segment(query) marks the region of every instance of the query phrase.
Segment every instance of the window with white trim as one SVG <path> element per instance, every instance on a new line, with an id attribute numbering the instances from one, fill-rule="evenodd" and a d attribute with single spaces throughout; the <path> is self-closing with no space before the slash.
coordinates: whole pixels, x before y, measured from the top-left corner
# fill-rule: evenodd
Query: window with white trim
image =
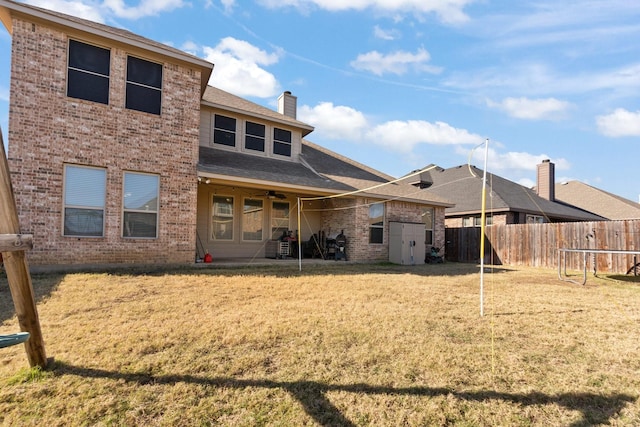
<path id="1" fill-rule="evenodd" d="M 245 198 L 243 205 L 242 234 L 242 239 L 245 241 L 261 241 L 263 237 L 263 221 L 264 215 L 263 200 L 259 199 Z"/>
<path id="2" fill-rule="evenodd" d="M 290 131 L 277 128 L 274 128 L 273 137 L 273 153 L 279 155 L 291 157 L 292 141 L 292 135 Z"/>
<path id="3" fill-rule="evenodd" d="M 272 204 L 271 219 L 271 239 L 278 239 L 286 233 L 288 233 L 290 224 L 290 202 L 279 202 L 274 201 Z"/>
<path id="4" fill-rule="evenodd" d="M 544 223 L 544 217 L 542 216 L 526 214 L 526 223 L 529 224 L 533 224 L 537 223 L 541 224 Z"/>
<path id="5" fill-rule="evenodd" d="M 110 50 L 70 39 L 68 53 L 67 96 L 73 98 L 82 99 L 108 105 L 109 101 L 110 61 Z"/>
<path id="6" fill-rule="evenodd" d="M 128 55 L 127 60 L 126 85 L 126 97 L 125 104 L 126 108 L 158 115 L 161 115 L 162 91 L 162 84 L 163 72 L 162 65 Z"/>
<path id="7" fill-rule="evenodd" d="M 234 220 L 234 198 L 229 196 L 213 196 L 213 204 L 211 230 L 211 238 L 214 240 L 233 240 Z"/>
<path id="8" fill-rule="evenodd" d="M 64 165 L 64 180 L 63 235 L 78 237 L 104 237 L 104 217 L 106 194 L 106 169 L 86 166 L 70 165 Z"/>
<path id="9" fill-rule="evenodd" d="M 384 217 L 385 211 L 384 207 L 384 203 L 374 203 L 369 206 L 369 230 L 370 232 L 369 243 L 383 243 Z"/>
<path id="10" fill-rule="evenodd" d="M 246 149 L 264 152 L 265 148 L 265 125 L 260 124 L 247 121 L 245 124 L 245 147 Z"/>
<path id="11" fill-rule="evenodd" d="M 160 180 L 159 175 L 135 172 L 124 172 L 123 195 L 123 237 L 128 238 L 158 238 L 158 233 L 159 189 Z"/>
<path id="12" fill-rule="evenodd" d="M 231 117 L 215 114 L 214 119 L 214 143 L 217 144 L 233 147 L 235 147 L 236 143 L 236 119 Z"/>
<path id="13" fill-rule="evenodd" d="M 434 208 L 430 207 L 424 209 L 422 213 L 422 218 L 425 225 L 425 243 L 428 245 L 433 245 L 433 236 L 435 216 L 434 213 Z"/>

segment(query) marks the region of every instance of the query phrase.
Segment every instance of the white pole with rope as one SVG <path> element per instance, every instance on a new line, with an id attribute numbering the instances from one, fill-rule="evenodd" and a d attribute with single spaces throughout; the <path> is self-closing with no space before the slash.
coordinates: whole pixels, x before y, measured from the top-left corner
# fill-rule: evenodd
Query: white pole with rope
<path id="1" fill-rule="evenodd" d="M 298 234 L 297 238 L 298 250 L 298 255 L 299 271 L 302 271 L 302 241 L 301 218 L 301 199 L 299 196 L 297 199 L 297 216 Z"/>
<path id="2" fill-rule="evenodd" d="M 482 197 L 481 208 L 481 220 L 480 253 L 480 316 L 484 317 L 484 310 L 483 306 L 484 300 L 484 260 L 485 242 L 486 204 L 486 185 L 487 167 L 488 149 L 489 139 L 487 138 L 485 142 L 485 152 L 483 172 Z"/>

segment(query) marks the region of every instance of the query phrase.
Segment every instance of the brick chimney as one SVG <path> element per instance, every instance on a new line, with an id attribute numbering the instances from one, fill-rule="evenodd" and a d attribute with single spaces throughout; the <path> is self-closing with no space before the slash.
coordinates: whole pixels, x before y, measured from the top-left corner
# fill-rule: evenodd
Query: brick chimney
<path id="1" fill-rule="evenodd" d="M 295 119 L 297 118 L 297 97 L 293 96 L 290 91 L 285 91 L 279 96 L 278 101 L 278 111 L 279 113 Z"/>
<path id="2" fill-rule="evenodd" d="M 548 159 L 542 161 L 542 163 L 537 165 L 537 182 L 536 191 L 538 196 L 551 201 L 555 201 L 555 165 Z"/>

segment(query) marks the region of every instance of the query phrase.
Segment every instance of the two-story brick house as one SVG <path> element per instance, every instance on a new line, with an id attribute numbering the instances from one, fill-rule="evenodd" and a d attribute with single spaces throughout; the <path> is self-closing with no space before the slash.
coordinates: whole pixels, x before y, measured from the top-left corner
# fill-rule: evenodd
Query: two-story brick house
<path id="1" fill-rule="evenodd" d="M 440 197 L 402 182 L 381 186 L 394 178 L 331 152 L 304 139 L 314 128 L 295 119 L 297 98 L 286 92 L 281 96 L 277 112 L 207 85 L 214 66 L 199 58 L 123 30 L 9 0 L 0 0 L 0 19 L 12 37 L 9 130 L 9 162 L 23 231 L 34 234 L 35 246 L 29 256 L 33 264 L 116 263 L 193 263 L 198 252 L 209 251 L 216 258 L 265 256 L 267 243 L 291 229 L 305 241 L 320 230 L 332 235 L 344 229 L 351 259 L 376 260 L 389 259 L 389 226 L 390 222 L 426 223 L 428 245 L 444 246 L 444 209 L 452 204 Z"/>

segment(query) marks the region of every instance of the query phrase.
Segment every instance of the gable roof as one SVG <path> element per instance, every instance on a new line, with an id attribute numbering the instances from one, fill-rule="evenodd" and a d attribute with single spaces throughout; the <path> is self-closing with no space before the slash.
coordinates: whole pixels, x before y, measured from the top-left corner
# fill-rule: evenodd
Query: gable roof
<path id="1" fill-rule="evenodd" d="M 279 123 L 285 125 L 292 126 L 301 130 L 304 137 L 315 129 L 313 127 L 276 111 L 262 106 L 240 97 L 214 87 L 208 86 L 204 93 L 201 104 L 207 106 L 247 115 Z"/>
<path id="2" fill-rule="evenodd" d="M 62 28 L 66 32 L 83 34 L 108 40 L 114 44 L 129 46 L 159 55 L 170 58 L 176 61 L 188 64 L 201 70 L 201 92 L 204 92 L 213 69 L 213 64 L 203 59 L 180 50 L 138 35 L 129 31 L 54 11 L 9 0 L 0 0 L 0 19 L 11 35 L 13 31 L 11 17 L 13 15 L 36 22 L 44 22 L 50 26 Z"/>
<path id="3" fill-rule="evenodd" d="M 640 204 L 581 182 L 579 181 L 570 181 L 563 183 L 557 183 L 555 186 L 555 193 L 556 199 L 568 204 L 612 220 L 640 219 Z"/>
<path id="4" fill-rule="evenodd" d="M 301 163 L 276 159 L 211 147 L 200 147 L 198 171 L 203 175 L 231 183 L 237 182 L 280 190 L 297 190 L 320 195 L 334 195 L 366 189 L 370 190 L 358 193 L 358 196 L 406 201 L 437 206 L 453 206 L 450 202 L 439 196 L 417 188 L 405 183 L 395 183 L 371 189 L 369 188 L 394 180 L 389 176 L 330 151 L 303 139 L 301 158 Z"/>
<path id="5" fill-rule="evenodd" d="M 519 212 L 545 216 L 553 220 L 602 220 L 602 217 L 559 202 L 553 202 L 539 196 L 531 189 L 491 173 L 487 173 L 487 190 L 486 211 L 494 213 L 501 212 Z M 427 188 L 432 192 L 451 199 L 457 205 L 446 209 L 446 216 L 474 215 L 481 212 L 483 171 L 475 166 L 463 165 L 446 169 L 433 165 L 429 173 L 433 185 Z"/>

